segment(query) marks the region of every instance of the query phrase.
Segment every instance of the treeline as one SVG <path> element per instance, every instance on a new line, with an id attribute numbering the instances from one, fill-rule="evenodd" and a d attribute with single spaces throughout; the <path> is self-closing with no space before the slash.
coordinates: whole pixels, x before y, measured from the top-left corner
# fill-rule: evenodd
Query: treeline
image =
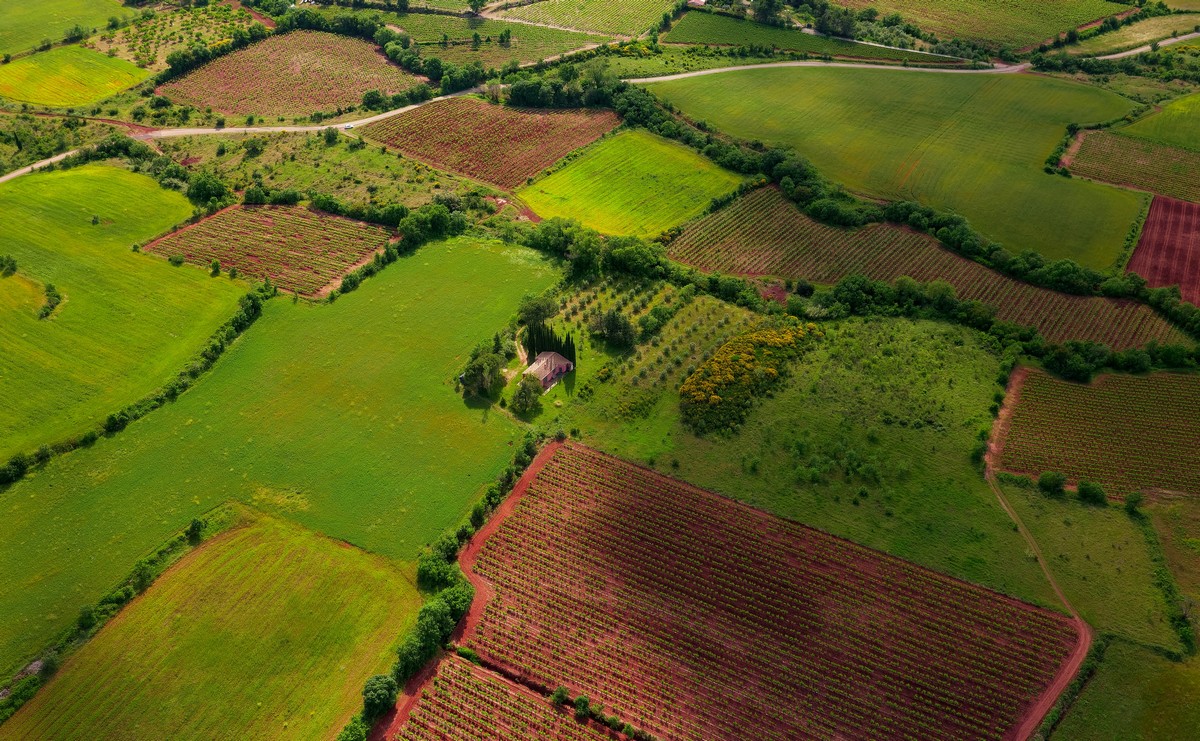
<path id="1" fill-rule="evenodd" d="M 1108 76 L 1120 74 L 1152 78 L 1168 81 L 1181 80 L 1200 84 L 1200 56 L 1190 52 L 1185 44 L 1151 51 L 1136 55 L 1117 59 L 1103 59 L 1074 56 L 1064 52 L 1052 53 L 1036 53 L 1030 58 L 1034 70 L 1050 72 L 1079 73 Z"/>
<path id="2" fill-rule="evenodd" d="M 230 38 L 211 45 L 198 44 L 169 53 L 166 58 L 167 68 L 156 76 L 156 83 L 160 84 L 180 76 L 213 60 L 268 37 L 272 32 L 259 22 L 255 22 L 246 28 L 234 28 L 230 33 Z"/>
<path id="3" fill-rule="evenodd" d="M 526 325 L 525 330 L 521 337 L 521 341 L 531 362 L 542 352 L 555 352 L 567 359 L 572 363 L 576 363 L 576 349 L 573 337 L 569 332 L 564 336 L 560 336 L 550 327 L 540 321 Z"/>
<path id="4" fill-rule="evenodd" d="M 1059 49 L 1066 45 L 1073 45 L 1091 38 L 1116 31 L 1122 28 L 1152 18 L 1177 13 L 1161 1 L 1159 2 L 1147 2 L 1141 5 L 1140 10 L 1123 18 L 1119 18 L 1115 15 L 1106 17 L 1100 24 L 1092 28 L 1081 31 L 1073 28 L 1069 30 L 1063 35 L 1056 36 L 1050 44 L 1042 44 L 1037 51 L 1045 53 L 1053 49 Z"/>

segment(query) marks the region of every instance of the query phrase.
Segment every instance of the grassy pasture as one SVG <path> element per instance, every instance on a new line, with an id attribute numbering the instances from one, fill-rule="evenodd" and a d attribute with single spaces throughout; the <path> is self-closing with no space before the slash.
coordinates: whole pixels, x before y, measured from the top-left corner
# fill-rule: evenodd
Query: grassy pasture
<path id="1" fill-rule="evenodd" d="M 598 142 L 564 167 L 514 193 L 542 218 L 569 217 L 604 233 L 650 237 L 701 214 L 713 198 L 729 193 L 743 180 L 741 176 L 718 167 L 687 147 L 641 130 L 623 132 Z"/>
<path id="2" fill-rule="evenodd" d="M 314 305 L 282 299 L 268 302 L 263 317 L 225 354 L 211 372 L 174 403 L 131 425 L 124 433 L 58 459 L 10 489 L 0 503 L 0 673 L 15 666 L 76 617 L 77 610 L 124 576 L 140 556 L 218 502 L 237 499 L 384 556 L 405 560 L 467 512 L 475 496 L 505 466 L 522 431 L 500 412 L 467 406 L 452 386 L 471 348 L 508 320 L 524 292 L 545 290 L 558 276 L 534 252 L 489 241 L 465 238 L 421 248 L 333 304 Z"/>
<path id="3" fill-rule="evenodd" d="M 1161 16 L 1144 20 L 1122 28 L 1116 31 L 1099 35 L 1070 46 L 1064 47 L 1067 52 L 1073 55 L 1095 56 L 1125 51 L 1183 34 L 1190 33 L 1200 22 L 1200 13 Z"/>
<path id="4" fill-rule="evenodd" d="M 844 0 L 840 4 L 856 9 L 875 8 L 883 16 L 897 12 L 906 20 L 943 38 L 959 38 L 1019 46 L 1035 45 L 1060 33 L 1098 19 L 1128 10 L 1129 6 L 1103 0 L 1047 0 L 1040 2 L 1021 0 L 1016 2 L 998 3 L 980 0 Z"/>
<path id="5" fill-rule="evenodd" d="M 649 89 L 680 107 L 686 114 L 739 137 L 793 146 L 833 180 L 866 195 L 889 199 L 913 199 L 963 214 L 976 229 L 1015 252 L 1032 248 L 1052 259 L 1069 258 L 1098 269 L 1109 268 L 1121 254 L 1124 239 L 1141 206 L 1140 196 L 1095 183 L 1073 181 L 1041 172 L 1044 160 L 1064 134 L 1067 123 L 1110 120 L 1131 110 L 1130 102 L 1106 91 L 1063 81 L 1024 75 L 955 75 L 913 71 L 815 68 L 751 70 L 650 84 Z"/>
<path id="6" fill-rule="evenodd" d="M 585 31 L 610 33 L 626 36 L 638 36 L 660 22 L 662 15 L 674 6 L 673 0 L 541 0 L 534 3 L 514 8 L 503 12 L 503 16 L 541 24 Z"/>
<path id="7" fill-rule="evenodd" d="M 0 187 L 0 252 L 14 255 L 20 271 L 15 278 L 0 279 L 0 405 L 0 459 L 65 439 L 99 425 L 106 415 L 150 393 L 175 376 L 220 324 L 231 316 L 245 287 L 192 268 L 174 268 L 164 261 L 131 252 L 130 245 L 152 238 L 190 215 L 192 207 L 179 193 L 163 189 L 149 177 L 113 167 L 93 165 L 70 170 L 25 176 Z M 37 319 L 47 281 L 65 297 L 49 319 Z"/>
<path id="8" fill-rule="evenodd" d="M 1123 134 L 1172 146 L 1195 150 L 1200 150 L 1200 92 L 1171 101 L 1159 111 L 1137 121 L 1121 130 Z"/>
<path id="9" fill-rule="evenodd" d="M 326 738 L 359 707 L 364 679 L 391 667 L 391 643 L 412 621 L 422 602 L 410 574 L 379 558 L 282 521 L 264 517 L 205 543 L 164 575 L 65 663 L 54 680 L 4 726 L 4 733 L 24 738 L 161 739 L 268 738 Z"/>
<path id="10" fill-rule="evenodd" d="M 66 46 L 24 57 L 0 67 L 0 97 L 24 103 L 60 108 L 87 105 L 104 99 L 136 84 L 148 77 L 149 72 L 121 59 L 107 56 L 79 46 Z"/>
<path id="11" fill-rule="evenodd" d="M 120 0 L 36 0 L 36 2 L 0 2 L 0 54 L 18 52 L 33 48 L 45 38 L 60 39 L 66 30 L 78 24 L 86 28 L 103 27 L 111 16 L 121 17 L 129 14 L 129 10 L 124 7 Z"/>
<path id="12" fill-rule="evenodd" d="M 1108 131 L 1087 132 L 1070 168 L 1073 173 L 1096 180 L 1118 184 L 1186 201 L 1200 202 L 1200 181 L 1195 176 L 1200 170 L 1200 150 L 1185 149 Z"/>

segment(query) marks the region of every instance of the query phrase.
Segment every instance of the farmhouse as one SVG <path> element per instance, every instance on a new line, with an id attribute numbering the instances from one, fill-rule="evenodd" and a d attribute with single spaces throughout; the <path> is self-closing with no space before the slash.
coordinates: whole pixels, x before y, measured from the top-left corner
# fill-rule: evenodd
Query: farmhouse
<path id="1" fill-rule="evenodd" d="M 543 389 L 548 389 L 564 375 L 574 369 L 573 363 L 558 353 L 549 351 L 538 354 L 525 373 L 535 377 L 541 382 Z"/>

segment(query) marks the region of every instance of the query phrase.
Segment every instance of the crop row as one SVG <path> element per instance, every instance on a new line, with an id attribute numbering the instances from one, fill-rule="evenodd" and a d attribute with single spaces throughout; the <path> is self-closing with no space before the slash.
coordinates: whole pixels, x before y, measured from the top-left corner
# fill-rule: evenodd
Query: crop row
<path id="1" fill-rule="evenodd" d="M 1072 160 L 1071 170 L 1076 174 L 1097 180 L 1124 185 L 1191 202 L 1200 202 L 1200 179 L 1195 176 L 1200 170 L 1200 153 L 1105 131 L 1093 131 L 1086 134 L 1078 152 Z"/>
<path id="2" fill-rule="evenodd" d="M 1073 480 L 1091 480 L 1101 484 L 1108 493 L 1118 495 L 1157 489 L 1200 495 L 1200 475 L 1196 455 L 1200 431 L 1200 375 L 1161 373 L 1146 376 L 1106 375 L 1087 385 L 1065 382 L 1034 369 L 1014 392 L 1018 399 L 1001 452 L 1001 466 L 1009 470 L 1035 474 L 1047 471 L 1061 472 Z"/>
<path id="3" fill-rule="evenodd" d="M 583 447 L 570 445 L 556 452 L 482 551 L 474 570 L 495 585 L 496 596 L 486 607 L 476 635 L 466 638 L 482 655 L 547 686 L 562 684 L 608 705 L 622 719 L 662 738 L 996 738 L 1008 732 L 1050 681 L 1076 639 L 1067 619 L 758 511 Z"/>
<path id="4" fill-rule="evenodd" d="M 1093 297 L 1072 296 L 1017 281 L 944 249 L 928 236 L 889 225 L 875 224 L 854 231 L 819 224 L 796 209 L 779 191 L 771 188 L 755 191 L 737 202 L 690 225 L 668 248 L 673 258 L 707 271 L 747 275 L 774 275 L 830 284 L 858 272 L 874 279 L 891 281 L 903 275 L 925 282 L 940 278 L 954 286 L 960 298 L 978 300 L 996 308 L 999 319 L 1036 327 L 1052 343 L 1072 339 L 1097 341 L 1118 350 L 1144 345 L 1151 341 L 1162 343 L 1186 342 L 1185 336 L 1147 306 L 1133 302 Z"/>
<path id="5" fill-rule="evenodd" d="M 1143 276 L 1151 287 L 1179 285 L 1181 289 L 1181 299 L 1200 306 L 1200 204 L 1155 196 L 1138 245 L 1128 267 L 1128 271 Z"/>
<path id="6" fill-rule="evenodd" d="M 147 246 L 146 251 L 171 257 L 182 256 L 186 261 L 207 267 L 215 260 L 225 272 L 235 268 L 239 274 L 249 279 L 269 278 L 282 289 L 308 295 L 315 294 L 348 272 L 351 268 L 387 245 L 389 234 L 382 228 L 300 208 L 282 207 L 235 207 L 224 211 Z"/>
<path id="7" fill-rule="evenodd" d="M 454 98 L 429 104 L 409 113 L 393 116 L 364 128 L 365 135 L 434 165 L 509 189 L 517 187 L 570 152 L 599 138 L 619 124 L 619 118 L 610 110 L 524 110 L 490 104 L 472 98 Z"/>
<path id="8" fill-rule="evenodd" d="M 162 85 L 161 93 L 178 102 L 231 114 L 253 114 L 273 116 L 304 115 L 357 105 L 368 90 L 379 90 L 388 95 L 403 92 L 421 80 L 391 63 L 369 42 L 336 34 L 310 31 L 295 31 L 281 35 L 276 35 L 215 60 L 181 78 Z"/>
<path id="9" fill-rule="evenodd" d="M 500 677 L 476 667 L 456 656 L 448 656 L 439 663 L 437 675 L 422 688 L 421 694 L 395 741 L 440 741 L 448 739 L 467 741 L 482 739 L 549 739 L 559 741 L 599 741 L 610 737 L 589 725 L 581 724 L 565 711 Z"/>

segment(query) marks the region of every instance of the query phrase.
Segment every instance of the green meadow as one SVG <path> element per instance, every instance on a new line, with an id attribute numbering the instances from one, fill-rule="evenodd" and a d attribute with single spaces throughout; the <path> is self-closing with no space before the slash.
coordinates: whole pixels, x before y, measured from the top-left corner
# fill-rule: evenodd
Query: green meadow
<path id="1" fill-rule="evenodd" d="M 413 559 L 419 548 L 464 516 L 482 489 L 506 466 L 523 431 L 500 411 L 466 405 L 453 386 L 471 349 L 506 323 L 524 293 L 543 290 L 558 280 L 558 273 L 533 251 L 470 237 L 425 246 L 333 303 L 315 305 L 282 298 L 267 302 L 263 315 L 189 392 L 117 435 L 57 459 L 0 496 L 0 672 L 11 669 L 37 651 L 133 567 L 135 561 L 208 508 L 235 499 L 398 561 Z"/>
<path id="2" fill-rule="evenodd" d="M 687 147 L 642 130 L 631 130 L 603 139 L 590 147 L 564 167 L 520 190 L 515 194 L 542 218 L 561 217 L 576 219 L 585 225 L 607 234 L 653 237 L 704 212 L 714 198 L 734 191 L 745 178 L 719 167 Z"/>
<path id="3" fill-rule="evenodd" d="M 0 186 L 0 254 L 12 254 L 20 272 L 0 282 L 0 408 L 0 459 L 69 438 L 99 426 L 107 415 L 152 392 L 174 377 L 223 322 L 233 315 L 246 286 L 189 267 L 177 268 L 160 259 L 132 252 L 131 245 L 148 240 L 190 216 L 192 207 L 181 194 L 161 188 L 153 179 L 118 168 L 94 165 L 67 170 L 26 176 Z M 38 319 L 46 283 L 53 284 L 64 299 L 47 319 Z"/>
<path id="4" fill-rule="evenodd" d="M 125 60 L 107 56 L 96 51 L 73 45 L 34 54 L 0 66 L 0 97 L 20 102 L 51 107 L 70 107 L 92 104 L 128 88 L 147 78 L 150 73 Z"/>
<path id="5" fill-rule="evenodd" d="M 53 680 L 3 726 L 5 735 L 14 738 L 177 739 L 253 738 L 308 739 L 329 737 L 360 706 L 362 683 L 371 675 L 387 671 L 394 659 L 389 648 L 412 622 L 422 602 L 411 575 L 384 559 L 320 536 L 285 521 L 260 517 L 255 523 L 224 533 L 191 553 L 127 607 L 63 665 Z"/>
<path id="6" fill-rule="evenodd" d="M 1173 146 L 1200 151 L 1200 92 L 1170 102 L 1158 111 L 1122 129 L 1120 133 Z"/>
<path id="7" fill-rule="evenodd" d="M 47 38 L 59 40 L 67 30 L 78 24 L 89 30 L 94 27 L 103 27 L 110 17 L 127 15 L 129 11 L 125 8 L 120 0 L 36 0 L 32 2 L 11 1 L 0 3 L 0 54 L 18 52 L 33 48 Z"/>
<path id="8" fill-rule="evenodd" d="M 1139 195 L 1105 185 L 1044 174 L 1043 163 L 1064 135 L 1067 124 L 1106 121 L 1128 113 L 1133 103 L 1112 93 L 1076 83 L 1030 75 L 941 74 L 928 72 L 881 69 L 800 68 L 751 70 L 647 84 L 650 90 L 680 107 L 684 113 L 738 137 L 792 146 L 811 160 L 824 175 L 854 191 L 883 199 L 911 199 L 963 214 L 977 230 L 1015 253 L 1031 248 L 1051 259 L 1070 258 L 1093 268 L 1107 269 L 1120 257 L 1126 235 L 1142 207 Z"/>

